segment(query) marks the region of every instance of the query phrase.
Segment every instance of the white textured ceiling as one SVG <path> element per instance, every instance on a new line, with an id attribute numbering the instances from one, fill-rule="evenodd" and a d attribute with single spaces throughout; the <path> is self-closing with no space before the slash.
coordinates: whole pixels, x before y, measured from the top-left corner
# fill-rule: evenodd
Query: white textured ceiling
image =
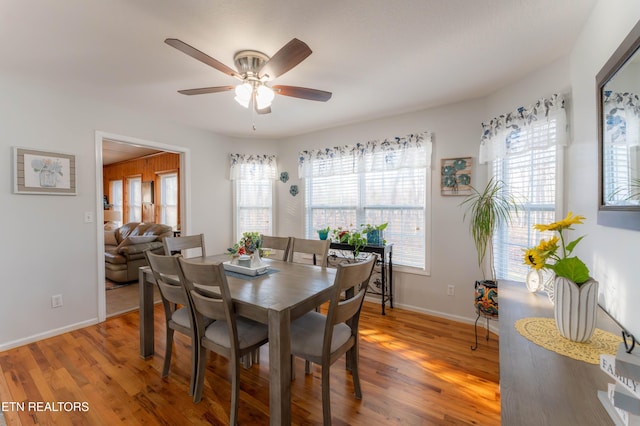
<path id="1" fill-rule="evenodd" d="M 183 0 L 66 0 L 50 1 L 4 0 L 0 1 L 0 72 L 119 106 L 144 111 L 170 120 L 223 134 L 242 137 L 278 138 L 483 96 L 567 54 L 596 0 L 271 0 Z M 191 96 L 179 95 L 176 90 L 234 84 L 238 81 L 193 59 L 163 42 L 167 37 L 178 38 L 233 68 L 233 56 L 238 50 L 253 49 L 272 55 L 294 37 L 306 42 L 314 52 L 300 64 L 273 83 L 309 87 L 333 92 L 333 98 L 326 103 L 276 96 L 270 115 L 256 116 L 233 101 L 233 92 Z"/>

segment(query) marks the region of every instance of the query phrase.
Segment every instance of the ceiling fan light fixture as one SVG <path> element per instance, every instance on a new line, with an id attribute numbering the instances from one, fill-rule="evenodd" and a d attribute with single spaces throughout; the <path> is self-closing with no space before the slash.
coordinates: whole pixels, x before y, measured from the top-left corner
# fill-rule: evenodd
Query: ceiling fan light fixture
<path id="1" fill-rule="evenodd" d="M 256 92 L 256 100 L 258 109 L 262 109 L 270 107 L 275 95 L 274 91 L 269 87 L 263 84 L 262 84 L 257 87 Z"/>
<path id="2" fill-rule="evenodd" d="M 250 103 L 253 90 L 252 85 L 246 82 L 235 87 L 235 93 L 236 95 L 234 99 L 242 106 L 245 108 L 248 108 Z"/>

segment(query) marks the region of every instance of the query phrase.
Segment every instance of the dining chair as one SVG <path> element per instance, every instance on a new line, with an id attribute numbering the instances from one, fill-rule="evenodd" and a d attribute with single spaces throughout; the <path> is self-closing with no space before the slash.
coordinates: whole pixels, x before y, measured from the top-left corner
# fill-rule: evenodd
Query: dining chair
<path id="1" fill-rule="evenodd" d="M 323 417 L 325 425 L 331 425 L 330 390 L 329 382 L 330 374 L 330 366 L 343 355 L 346 354 L 346 367 L 352 374 L 356 399 L 362 398 L 358 369 L 358 337 L 359 317 L 367 287 L 375 264 L 375 256 L 370 255 L 365 261 L 351 264 L 339 264 L 330 297 L 327 315 L 314 311 L 310 312 L 291 322 L 291 337 L 292 371 L 293 369 L 293 355 L 320 365 L 322 370 L 322 395 Z"/>
<path id="2" fill-rule="evenodd" d="M 189 291 L 194 309 L 196 324 L 198 348 L 198 364 L 193 399 L 196 403 L 200 401 L 202 396 L 207 359 L 207 351 L 210 350 L 227 358 L 231 367 L 232 385 L 230 424 L 235 425 L 237 421 L 240 386 L 240 358 L 250 354 L 268 341 L 268 327 L 252 320 L 236 315 L 225 273 L 223 263 L 190 263 L 188 259 L 180 258 L 179 262 L 185 281 L 186 287 Z M 213 323 L 206 325 L 207 318 L 215 319 Z"/>
<path id="3" fill-rule="evenodd" d="M 163 242 L 166 255 L 172 255 L 178 253 L 185 255 L 184 250 L 193 249 L 200 249 L 201 257 L 206 257 L 206 252 L 204 238 L 204 234 L 198 234 L 194 235 L 177 237 L 164 237 Z"/>
<path id="4" fill-rule="evenodd" d="M 197 336 L 194 316 L 189 296 L 185 287 L 177 256 L 168 256 L 155 254 L 148 250 L 144 252 L 159 289 L 165 313 L 166 333 L 166 346 L 162 377 L 167 377 L 170 368 L 172 353 L 174 330 L 190 337 L 192 342 L 191 367 L 191 375 L 189 395 L 193 395 L 194 389 L 197 364 Z"/>
<path id="5" fill-rule="evenodd" d="M 310 263 L 305 261 L 305 255 L 312 255 L 312 264 L 326 267 L 328 264 L 328 253 L 330 242 L 329 240 L 317 240 L 294 238 L 292 237 L 290 252 L 289 257 L 289 262 L 304 263 Z"/>
<path id="6" fill-rule="evenodd" d="M 269 257 L 285 261 L 288 259 L 291 241 L 291 237 L 283 237 L 261 235 L 262 246 L 263 250 L 266 249 L 276 250 L 275 255 L 270 255 Z"/>

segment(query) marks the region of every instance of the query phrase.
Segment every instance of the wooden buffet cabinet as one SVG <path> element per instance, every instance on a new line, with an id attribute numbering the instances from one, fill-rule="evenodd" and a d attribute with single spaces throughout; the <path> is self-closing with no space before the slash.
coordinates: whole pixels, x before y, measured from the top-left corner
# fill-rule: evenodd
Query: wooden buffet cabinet
<path id="1" fill-rule="evenodd" d="M 528 292 L 522 283 L 499 281 L 499 296 L 500 316 L 499 321 L 501 418 L 503 426 L 531 426 L 554 425 L 560 426 L 587 425 L 602 426 L 614 424 L 598 398 L 597 391 L 607 389 L 607 383 L 614 381 L 601 370 L 599 366 L 572 359 L 540 347 L 519 334 L 513 325 L 518 319 L 530 317 L 553 317 L 553 306 L 545 294 Z M 597 327 L 604 330 L 619 334 L 622 330 L 599 308 Z"/>

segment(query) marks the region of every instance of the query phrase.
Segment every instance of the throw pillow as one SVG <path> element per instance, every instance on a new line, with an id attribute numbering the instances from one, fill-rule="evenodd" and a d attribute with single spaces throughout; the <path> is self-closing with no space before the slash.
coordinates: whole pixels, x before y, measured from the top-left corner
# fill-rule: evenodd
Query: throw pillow
<path id="1" fill-rule="evenodd" d="M 128 238 L 131 242 L 131 244 L 139 244 L 151 242 L 155 241 L 158 237 L 155 235 L 146 236 L 148 235 L 142 235 L 144 236 L 129 236 Z"/>
<path id="2" fill-rule="evenodd" d="M 105 245 L 113 245 L 117 246 L 118 244 L 115 234 L 115 230 L 104 231 L 104 241 Z"/>
<path id="3" fill-rule="evenodd" d="M 131 245 L 147 243 L 155 241 L 158 237 L 154 235 L 150 236 L 129 236 L 122 241 L 118 246 L 118 249 L 122 247 Z"/>

